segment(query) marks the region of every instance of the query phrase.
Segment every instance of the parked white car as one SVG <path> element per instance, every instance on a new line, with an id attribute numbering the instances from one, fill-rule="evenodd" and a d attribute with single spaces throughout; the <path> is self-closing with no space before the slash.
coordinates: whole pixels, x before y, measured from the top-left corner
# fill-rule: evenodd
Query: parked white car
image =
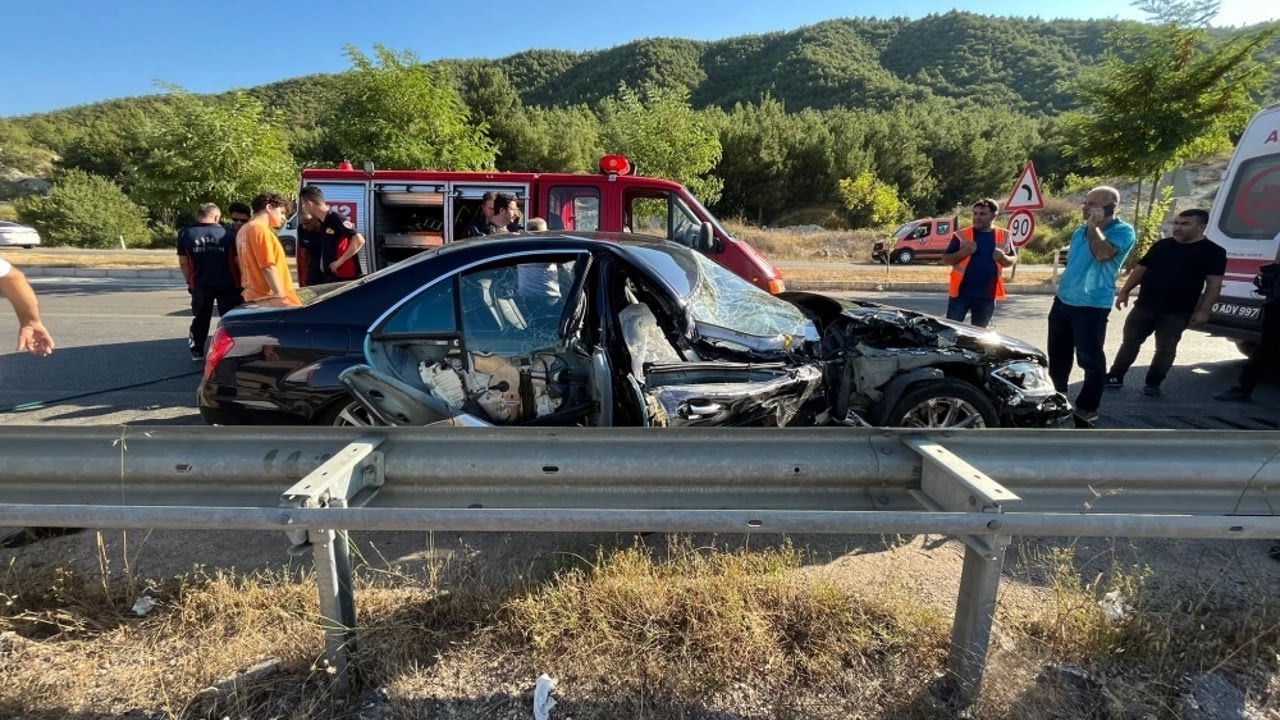
<path id="1" fill-rule="evenodd" d="M 0 246 L 14 246 L 26 248 L 30 248 L 41 244 L 41 239 L 36 230 L 30 227 L 11 222 L 0 221 Z"/>

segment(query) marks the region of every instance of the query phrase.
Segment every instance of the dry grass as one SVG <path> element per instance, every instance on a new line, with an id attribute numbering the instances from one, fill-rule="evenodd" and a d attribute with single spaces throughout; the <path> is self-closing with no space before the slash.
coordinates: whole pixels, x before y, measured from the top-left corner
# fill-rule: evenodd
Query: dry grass
<path id="1" fill-rule="evenodd" d="M 876 240 L 884 239 L 885 233 L 875 230 L 829 231 L 806 233 L 797 233 L 778 230 L 763 230 L 757 227 L 730 222 L 725 226 L 734 236 L 746 242 L 769 258 L 776 260 L 801 260 L 869 263 L 873 245 Z"/>
<path id="2" fill-rule="evenodd" d="M 38 249 L 26 250 L 3 249 L 4 257 L 19 267 L 28 266 L 38 266 L 109 269 L 178 269 L 177 256 L 171 252 L 125 251 L 105 252 L 43 251 Z"/>
<path id="3" fill-rule="evenodd" d="M 948 269 L 935 265 L 895 266 L 886 273 L 883 267 L 853 268 L 789 268 L 782 271 L 785 281 L 849 283 L 853 282 L 888 283 L 948 283 Z M 1052 270 L 1020 268 L 1012 280 L 1006 275 L 1006 282 L 1013 285 L 1043 285 L 1051 281 Z"/>
<path id="4" fill-rule="evenodd" d="M 0 255 L 18 267 L 41 266 L 69 268 L 120 269 L 136 269 L 145 270 L 158 269 L 177 270 L 179 266 L 176 254 L 172 251 L 141 251 L 137 250 L 115 251 L 78 252 L 73 250 L 59 250 L 55 251 L 38 249 L 26 250 L 6 248 L 0 248 Z M 288 258 L 290 265 L 294 264 L 294 258 Z"/>
<path id="5" fill-rule="evenodd" d="M 944 666 L 950 618 L 885 578 L 864 578 L 858 593 L 805 569 L 814 561 L 789 545 L 762 551 L 716 551 L 676 537 L 661 551 L 637 546 L 580 560 L 544 581 L 441 589 L 430 579 L 365 568 L 357 584 L 361 626 L 355 655 L 362 691 L 343 702 L 331 698 L 313 578 L 279 573 L 245 577 L 201 572 L 148 587 L 159 603 L 145 619 L 127 610 L 148 584 L 127 575 L 106 581 L 56 568 L 6 571 L 0 581 L 0 716 L 37 718 L 156 717 L 372 718 L 371 704 L 385 717 L 528 717 L 533 681 L 543 671 L 560 680 L 556 717 L 594 718 L 953 718 L 927 690 Z M 1077 718 L 1094 712 L 1079 689 L 1039 677 L 1044 665 L 1068 663 L 1083 667 L 1130 716 L 1171 717 L 1180 679 L 1189 672 L 1214 672 L 1228 677 L 1261 707 L 1273 707 L 1280 615 L 1268 602 L 1224 609 L 1212 595 L 1180 607 L 1154 607 L 1145 600 L 1146 571 L 1118 566 L 1089 577 L 1069 549 L 1025 555 L 1016 566 L 1019 593 L 1006 592 L 1000 604 L 991 668 L 976 718 Z M 279 659 L 279 670 L 214 697 L 200 691 L 270 657 Z M 1096 602 L 1109 590 L 1120 590 L 1136 608 L 1123 621 L 1109 621 Z"/>

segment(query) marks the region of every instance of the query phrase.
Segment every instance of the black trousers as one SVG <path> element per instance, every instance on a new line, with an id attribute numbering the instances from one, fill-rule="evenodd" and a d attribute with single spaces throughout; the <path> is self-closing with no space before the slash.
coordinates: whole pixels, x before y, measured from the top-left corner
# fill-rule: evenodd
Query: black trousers
<path id="1" fill-rule="evenodd" d="M 195 287 L 191 295 L 191 307 L 194 317 L 190 327 L 189 338 L 189 347 L 193 353 L 203 354 L 207 340 L 215 302 L 220 316 L 226 314 L 243 302 L 242 294 L 239 288 L 230 287 L 214 288 Z"/>
<path id="2" fill-rule="evenodd" d="M 1073 368 L 1073 356 L 1085 373 L 1084 381 L 1075 403 L 1078 410 L 1089 412 L 1096 411 L 1100 406 L 1107 370 L 1104 345 L 1109 308 L 1103 308 L 1067 305 L 1055 296 L 1048 320 L 1048 348 L 1049 373 L 1056 390 L 1065 394 L 1068 389 L 1069 377 Z"/>
<path id="3" fill-rule="evenodd" d="M 1280 353 L 1280 304 L 1265 304 L 1262 309 L 1261 327 L 1262 331 L 1258 346 L 1248 358 L 1237 382 L 1246 393 L 1252 392 L 1267 369 L 1274 366 Z"/>
<path id="4" fill-rule="evenodd" d="M 1178 343 L 1191 318 L 1191 314 L 1181 313 L 1161 313 L 1135 304 L 1126 319 L 1123 332 L 1123 342 L 1113 362 L 1109 375 L 1123 378 L 1134 362 L 1142 345 L 1151 335 L 1155 334 L 1155 352 L 1144 381 L 1147 386 L 1160 386 L 1175 361 Z"/>

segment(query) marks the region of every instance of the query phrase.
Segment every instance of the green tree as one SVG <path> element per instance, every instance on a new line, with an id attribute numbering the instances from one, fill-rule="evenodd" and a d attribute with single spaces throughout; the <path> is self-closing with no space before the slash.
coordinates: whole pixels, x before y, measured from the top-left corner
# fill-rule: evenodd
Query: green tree
<path id="1" fill-rule="evenodd" d="M 504 171 L 535 172 L 591 172 L 597 170 L 600 157 L 604 154 L 601 142 L 601 129 L 599 119 L 585 106 L 573 106 L 564 108 L 525 107 L 517 110 L 509 122 L 509 133 L 504 145 L 500 145 L 497 168 Z"/>
<path id="2" fill-rule="evenodd" d="M 106 179 L 74 169 L 62 173 L 48 195 L 22 198 L 16 204 L 19 219 L 39 230 L 44 244 L 100 248 L 119 247 L 119 238 L 123 237 L 127 244 L 142 244 L 150 241 L 145 211 L 129 199 L 118 186 Z"/>
<path id="3" fill-rule="evenodd" d="M 241 93 L 220 101 L 204 99 L 184 93 L 173 93 L 171 102 L 162 108 L 142 130 L 142 141 L 147 150 L 146 157 L 137 170 L 132 196 L 149 207 L 153 217 L 169 220 L 189 216 L 200 202 L 215 202 L 224 206 L 233 201 L 246 201 L 265 189 L 283 191 L 297 184 L 297 171 L 278 117 L 250 96 Z"/>
<path id="4" fill-rule="evenodd" d="M 403 169 L 463 170 L 492 168 L 494 164 L 494 145 L 486 136 L 484 124 L 472 124 L 468 108 L 461 96 L 448 69 L 442 66 L 422 65 L 413 53 L 393 51 L 381 45 L 376 45 L 373 59 L 351 46 L 345 48 L 353 68 L 345 77 L 341 98 L 326 121 L 330 141 L 344 157 L 356 163 L 371 161 L 380 168 Z"/>
<path id="5" fill-rule="evenodd" d="M 848 210 L 850 223 L 854 227 L 881 227 L 898 224 L 910 218 L 911 210 L 898 196 L 896 188 L 877 179 L 872 171 L 864 171 L 856 177 L 839 180 L 839 189 L 843 202 Z"/>
<path id="6" fill-rule="evenodd" d="M 721 120 L 720 138 L 723 154 L 716 172 L 723 183 L 723 191 L 717 206 L 722 213 L 739 214 L 753 218 L 759 225 L 771 219 L 785 208 L 789 199 L 787 186 L 793 122 L 780 101 L 766 95 L 759 104 L 738 105 Z"/>
<path id="7" fill-rule="evenodd" d="M 683 183 L 704 203 L 714 203 L 719 197 L 724 183 L 711 173 L 720 159 L 722 150 L 719 137 L 710 117 L 693 109 L 689 102 L 689 92 L 679 88 L 662 88 L 647 83 L 639 91 L 623 85 L 615 96 L 601 102 L 602 140 L 607 152 L 625 154 L 643 174 L 671 179 Z"/>
<path id="8" fill-rule="evenodd" d="M 1140 181 L 1134 215 L 1140 236 L 1147 222 L 1160 223 L 1154 213 L 1160 177 L 1174 166 L 1209 148 L 1230 146 L 1229 136 L 1240 129 L 1257 107 L 1252 95 L 1270 79 L 1269 68 L 1254 59 L 1256 52 L 1280 33 L 1280 25 L 1274 24 L 1220 43 L 1211 43 L 1205 27 L 1184 25 L 1189 19 L 1203 23 L 1217 4 L 1190 0 L 1149 0 L 1139 6 L 1156 17 L 1158 24 L 1113 34 L 1111 46 L 1125 48 L 1125 55 L 1109 54 L 1097 69 L 1084 75 L 1077 88 L 1084 102 L 1083 109 L 1063 117 L 1063 130 L 1070 139 L 1069 151 L 1102 174 L 1136 177 Z M 1141 206 L 1143 183 L 1149 190 L 1145 214 Z"/>
<path id="9" fill-rule="evenodd" d="M 48 149 L 40 145 L 23 126 L 8 120 L 0 119 L 0 166 L 2 166 L 32 174 L 36 173 L 52 159 L 53 153 Z"/>

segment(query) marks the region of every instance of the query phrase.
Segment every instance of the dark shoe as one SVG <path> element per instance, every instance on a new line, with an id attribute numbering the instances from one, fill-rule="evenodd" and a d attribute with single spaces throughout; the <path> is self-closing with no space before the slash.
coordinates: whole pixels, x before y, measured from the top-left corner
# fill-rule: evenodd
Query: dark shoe
<path id="1" fill-rule="evenodd" d="M 1106 379 L 1105 386 L 1108 389 L 1119 389 L 1123 388 L 1123 378 L 1109 375 Z"/>
<path id="2" fill-rule="evenodd" d="M 1271 559 L 1276 561 L 1280 561 L 1280 544 L 1271 546 L 1268 551 L 1268 555 Z"/>
<path id="3" fill-rule="evenodd" d="M 193 362 L 204 362 L 204 355 L 194 350 L 191 350 L 191 358 Z"/>
<path id="4" fill-rule="evenodd" d="M 1248 402 L 1252 393 L 1245 391 L 1240 385 L 1235 385 L 1228 389 L 1214 395 L 1215 400 L 1227 402 Z"/>
<path id="5" fill-rule="evenodd" d="M 1084 429 L 1093 428 L 1099 416 L 1098 411 L 1085 411 L 1077 410 L 1074 416 L 1075 426 L 1078 429 Z"/>
<path id="6" fill-rule="evenodd" d="M 1152 397 L 1158 397 L 1162 395 L 1162 391 L 1160 387 L 1155 385 L 1146 385 L 1141 392 L 1145 395 Z"/>

